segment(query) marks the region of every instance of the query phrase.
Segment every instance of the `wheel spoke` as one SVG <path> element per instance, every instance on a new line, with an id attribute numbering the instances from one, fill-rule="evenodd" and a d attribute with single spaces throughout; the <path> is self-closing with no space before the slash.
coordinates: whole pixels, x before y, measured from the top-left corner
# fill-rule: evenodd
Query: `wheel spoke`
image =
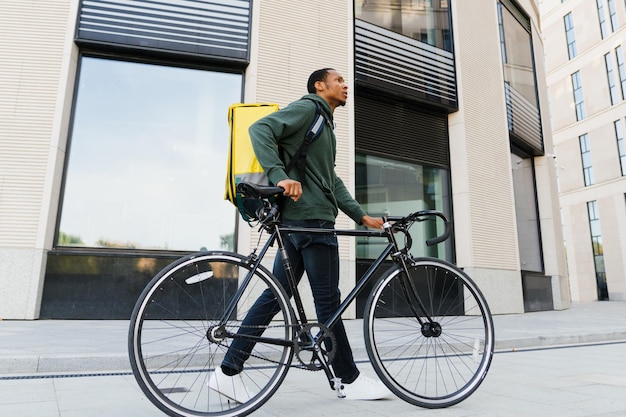
<path id="1" fill-rule="evenodd" d="M 146 396 L 158 407 L 169 415 L 188 416 L 235 416 L 249 414 L 269 399 L 281 383 L 290 365 L 293 353 L 292 346 L 281 346 L 260 341 L 252 345 L 240 376 L 248 389 L 256 394 L 247 402 L 243 404 L 230 400 L 209 388 L 209 381 L 215 369 L 220 366 L 233 339 L 216 336 L 213 332 L 237 291 L 239 276 L 247 274 L 250 268 L 240 255 L 208 252 L 183 258 L 165 268 L 148 285 L 139 299 L 133 312 L 129 334 L 129 352 L 134 375 Z M 280 340 L 292 340 L 293 334 L 292 314 L 284 291 L 268 271 L 259 267 L 236 303 L 236 310 L 224 325 L 229 332 L 246 331 Z M 267 325 L 253 326 L 242 326 L 242 320 L 263 291 L 269 291 L 278 313 Z M 233 347 L 233 353 L 242 351 Z"/>
<path id="2" fill-rule="evenodd" d="M 472 280 L 455 266 L 444 261 L 428 258 L 417 258 L 409 264 L 409 285 L 401 283 L 408 278 L 400 267 L 393 268 L 380 278 L 369 298 L 364 321 L 367 348 L 374 368 L 383 382 L 395 393 L 403 399 L 413 404 L 430 408 L 446 407 L 457 403 L 470 396 L 480 384 L 488 370 L 492 358 L 494 343 L 493 323 L 486 301 Z M 421 326 L 412 313 L 415 309 L 405 304 L 415 299 L 404 295 L 403 291 L 409 286 L 415 288 L 425 314 L 431 320 Z"/>

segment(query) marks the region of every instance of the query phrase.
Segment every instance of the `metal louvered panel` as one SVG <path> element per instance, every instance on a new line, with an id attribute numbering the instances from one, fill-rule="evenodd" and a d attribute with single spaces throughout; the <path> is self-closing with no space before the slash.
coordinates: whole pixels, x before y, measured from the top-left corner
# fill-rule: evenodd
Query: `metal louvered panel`
<path id="1" fill-rule="evenodd" d="M 507 83 L 505 83 L 505 89 L 508 124 L 510 132 L 516 136 L 518 140 L 511 139 L 526 148 L 531 148 L 537 156 L 544 153 L 540 115 L 538 108 L 531 103 Z"/>
<path id="2" fill-rule="evenodd" d="M 219 0 L 213 1 L 191 0 L 81 0 L 79 20 L 76 42 L 82 44 L 103 44 L 119 47 L 171 52 L 237 61 L 248 62 L 250 11 L 250 0 Z"/>
<path id="3" fill-rule="evenodd" d="M 426 113 L 407 102 L 387 100 L 380 97 L 369 97 L 358 93 L 355 103 L 356 151 L 374 155 L 448 169 L 450 165 L 449 158 L 449 149 L 447 115 Z"/>
<path id="4" fill-rule="evenodd" d="M 394 32 L 357 19 L 355 23 L 355 49 L 356 77 L 358 82 L 379 89 L 389 90 L 418 99 L 425 102 L 445 107 L 450 111 L 457 110 L 456 83 L 453 54 L 449 52 L 412 39 Z"/>

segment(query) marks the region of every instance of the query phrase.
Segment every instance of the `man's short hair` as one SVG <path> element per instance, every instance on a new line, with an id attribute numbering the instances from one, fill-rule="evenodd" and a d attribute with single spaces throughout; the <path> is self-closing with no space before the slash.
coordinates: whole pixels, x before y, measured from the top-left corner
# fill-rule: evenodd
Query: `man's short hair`
<path id="1" fill-rule="evenodd" d="M 334 70 L 333 68 L 325 68 L 314 71 L 310 76 L 307 83 L 307 89 L 309 93 L 314 94 L 316 93 L 315 83 L 318 81 L 325 81 L 327 76 L 328 72 Z"/>

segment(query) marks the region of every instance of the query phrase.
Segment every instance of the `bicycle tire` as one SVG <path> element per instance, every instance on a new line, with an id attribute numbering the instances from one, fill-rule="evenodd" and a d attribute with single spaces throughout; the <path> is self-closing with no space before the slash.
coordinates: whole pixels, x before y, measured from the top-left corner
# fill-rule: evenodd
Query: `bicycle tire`
<path id="1" fill-rule="evenodd" d="M 373 367 L 384 384 L 396 395 L 407 402 L 424 408 L 444 408 L 461 402 L 473 393 L 485 378 L 493 356 L 494 344 L 494 330 L 492 317 L 486 301 L 479 289 L 469 276 L 452 264 L 435 258 L 414 258 L 407 261 L 410 281 L 402 281 L 406 275 L 400 264 L 391 268 L 378 280 L 370 294 L 365 309 L 364 331 L 366 348 Z M 406 298 L 405 291 L 410 285 L 414 286 L 420 300 L 429 316 L 441 326 L 439 335 L 430 328 L 423 328 L 413 313 L 416 303 L 415 298 Z"/>
<path id="2" fill-rule="evenodd" d="M 223 314 L 240 284 L 240 278 L 245 277 L 251 268 L 242 255 L 228 252 L 204 252 L 186 256 L 172 263 L 155 276 L 143 291 L 135 306 L 131 317 L 128 340 L 129 356 L 133 373 L 140 387 L 149 400 L 166 414 L 173 416 L 242 416 L 251 413 L 267 401 L 282 383 L 293 358 L 293 347 L 257 343 L 240 374 L 249 390 L 257 392 L 248 402 L 241 404 L 227 399 L 208 387 L 209 378 L 214 369 L 218 367 L 232 339 L 226 338 L 219 341 L 209 337 L 209 331 Z M 255 272 L 237 304 L 236 310 L 227 321 L 226 328 L 234 333 L 247 311 L 263 290 L 270 289 L 276 297 L 282 313 L 276 316 L 263 333 L 279 339 L 293 340 L 293 312 L 283 288 L 269 271 L 261 266 Z"/>

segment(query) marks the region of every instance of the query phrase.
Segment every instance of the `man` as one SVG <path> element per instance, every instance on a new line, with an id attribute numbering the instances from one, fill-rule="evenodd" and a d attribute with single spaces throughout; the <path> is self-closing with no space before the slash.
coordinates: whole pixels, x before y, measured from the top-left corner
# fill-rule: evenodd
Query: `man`
<path id="1" fill-rule="evenodd" d="M 348 87 L 343 77 L 335 69 L 325 68 L 312 73 L 307 83 L 308 95 L 277 112 L 263 118 L 251 126 L 249 131 L 255 153 L 272 183 L 283 188 L 286 198 L 281 207 L 284 225 L 299 227 L 333 229 L 339 208 L 356 222 L 371 228 L 382 229 L 382 219 L 370 217 L 352 197 L 341 180 L 335 173 L 336 140 L 333 130 L 333 113 L 336 108 L 345 105 L 348 97 Z M 318 321 L 322 324 L 335 312 L 341 301 L 339 287 L 339 260 L 337 238 L 333 235 L 324 235 L 296 233 L 284 237 L 285 246 L 298 282 L 306 270 L 312 290 Z M 381 399 L 390 393 L 383 384 L 361 375 L 355 364 L 343 323 L 340 319 L 331 330 L 336 338 L 335 355 L 332 365 L 333 371 L 342 381 L 347 399 Z M 252 344 L 239 340 L 234 340 L 220 368 L 216 369 L 209 384 L 211 388 L 236 401 L 245 402 L 252 396 L 238 375 L 243 369 L 244 362 L 252 348 Z M 309 145 L 306 159 L 305 178 L 300 178 L 301 170 L 296 168 L 287 173 L 279 149 L 285 157 L 293 156 L 300 147 L 308 130 L 316 115 L 316 102 L 324 114 L 327 124 L 318 138 Z M 250 327 L 268 324 L 273 313 L 266 303 L 257 302 L 261 307 L 251 309 L 243 324 Z M 274 273 L 285 289 L 289 289 L 288 278 L 279 253 L 275 258 Z"/>

